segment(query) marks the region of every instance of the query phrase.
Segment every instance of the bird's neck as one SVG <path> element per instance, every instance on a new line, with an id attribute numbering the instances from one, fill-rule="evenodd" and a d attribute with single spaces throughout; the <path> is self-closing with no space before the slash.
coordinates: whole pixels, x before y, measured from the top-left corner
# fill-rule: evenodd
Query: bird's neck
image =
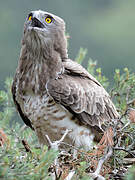
<path id="1" fill-rule="evenodd" d="M 44 57 L 44 52 L 42 55 L 41 53 L 39 57 L 33 55 L 31 51 L 27 51 L 27 47 L 24 45 L 23 45 L 21 50 L 20 59 L 18 67 L 18 71 L 20 75 L 19 82 L 21 89 L 22 92 L 27 93 L 27 91 L 31 91 L 34 93 L 38 94 L 42 94 L 45 89 L 45 86 L 47 82 L 51 79 L 54 79 L 58 77 L 60 73 L 63 73 L 63 69 L 62 61 L 59 54 L 55 51 L 53 51 L 52 56 L 49 56 L 49 59 L 46 59 L 45 55 Z"/>

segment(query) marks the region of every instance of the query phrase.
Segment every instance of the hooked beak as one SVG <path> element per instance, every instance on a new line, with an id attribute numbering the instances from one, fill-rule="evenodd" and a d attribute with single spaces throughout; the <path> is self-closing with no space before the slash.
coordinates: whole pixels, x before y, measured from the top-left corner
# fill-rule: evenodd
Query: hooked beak
<path id="1" fill-rule="evenodd" d="M 44 24 L 41 23 L 37 18 L 33 17 L 32 16 L 31 25 L 32 27 L 43 28 L 45 27 Z"/>

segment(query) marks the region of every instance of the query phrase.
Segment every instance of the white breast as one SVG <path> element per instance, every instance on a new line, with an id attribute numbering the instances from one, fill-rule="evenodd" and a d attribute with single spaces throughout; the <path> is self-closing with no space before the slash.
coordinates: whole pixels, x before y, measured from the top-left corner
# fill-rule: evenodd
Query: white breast
<path id="1" fill-rule="evenodd" d="M 52 98 L 46 93 L 43 97 L 42 97 L 38 95 L 33 95 L 25 96 L 23 106 L 22 108 L 24 112 L 32 122 L 35 129 L 40 142 L 41 143 L 46 144 L 46 140 L 45 135 L 49 135 L 52 141 L 53 140 L 59 140 L 64 133 L 66 129 L 68 129 L 73 130 L 67 135 L 70 139 L 71 144 L 72 144 L 78 147 L 82 147 L 88 150 L 91 148 L 94 136 L 95 135 L 91 134 L 90 129 L 86 127 L 78 125 L 75 121 L 79 121 L 77 119 L 71 120 L 73 115 L 62 106 L 60 104 L 56 104 Z"/>

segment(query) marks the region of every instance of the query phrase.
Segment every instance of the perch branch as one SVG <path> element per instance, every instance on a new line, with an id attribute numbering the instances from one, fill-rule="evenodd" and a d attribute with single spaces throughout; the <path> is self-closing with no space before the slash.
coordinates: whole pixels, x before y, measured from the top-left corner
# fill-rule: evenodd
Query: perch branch
<path id="1" fill-rule="evenodd" d="M 106 148 L 106 152 L 103 157 L 99 160 L 97 168 L 95 172 L 90 175 L 94 178 L 99 178 L 103 180 L 104 178 L 104 177 L 100 175 L 100 173 L 102 166 L 107 159 L 110 158 L 113 152 L 112 148 L 113 147 L 109 146 Z"/>
<path id="2" fill-rule="evenodd" d="M 54 149 L 58 150 L 59 145 L 61 144 L 64 139 L 71 130 L 67 129 L 66 130 L 64 134 L 59 141 L 51 142 L 51 141 L 48 135 L 46 135 L 46 138 L 51 148 Z"/>

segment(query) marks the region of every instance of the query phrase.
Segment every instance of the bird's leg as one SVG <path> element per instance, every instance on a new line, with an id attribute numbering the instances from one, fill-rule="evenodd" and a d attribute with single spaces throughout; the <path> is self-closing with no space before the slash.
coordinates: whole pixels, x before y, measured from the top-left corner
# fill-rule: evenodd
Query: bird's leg
<path id="1" fill-rule="evenodd" d="M 113 152 L 112 148 L 113 147 L 109 146 L 106 148 L 106 152 L 103 157 L 99 160 L 97 168 L 95 172 L 90 175 L 94 178 L 97 178 L 104 179 L 103 176 L 100 175 L 100 172 L 103 164 L 110 156 L 111 158 L 111 156 Z"/>
<path id="2" fill-rule="evenodd" d="M 71 130 L 67 129 L 66 130 L 64 134 L 59 141 L 57 141 L 51 142 L 51 141 L 48 135 L 46 135 L 46 138 L 49 144 L 52 149 L 58 150 L 58 148 L 61 143 L 67 135 Z"/>

